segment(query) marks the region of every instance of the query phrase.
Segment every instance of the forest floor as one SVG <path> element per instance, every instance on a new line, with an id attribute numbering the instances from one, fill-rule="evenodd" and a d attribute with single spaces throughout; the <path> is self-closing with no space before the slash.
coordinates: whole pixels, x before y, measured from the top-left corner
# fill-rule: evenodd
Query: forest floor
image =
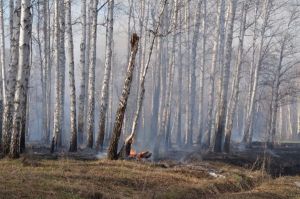
<path id="1" fill-rule="evenodd" d="M 251 168 L 246 168 L 221 159 L 227 159 L 229 158 L 219 157 L 214 160 L 198 160 L 196 156 L 189 156 L 190 161 L 181 162 L 172 160 L 166 160 L 159 162 L 129 160 L 109 161 L 104 159 L 96 160 L 84 160 L 75 155 L 58 157 L 31 155 L 28 154 L 17 160 L 10 160 L 5 158 L 0 161 L 0 198 L 146 198 L 213 198 L 241 198 L 245 199 L 252 198 L 265 198 L 269 199 L 290 198 L 300 198 L 300 175 L 273 178 L 260 169 L 254 169 L 255 165 Z"/>

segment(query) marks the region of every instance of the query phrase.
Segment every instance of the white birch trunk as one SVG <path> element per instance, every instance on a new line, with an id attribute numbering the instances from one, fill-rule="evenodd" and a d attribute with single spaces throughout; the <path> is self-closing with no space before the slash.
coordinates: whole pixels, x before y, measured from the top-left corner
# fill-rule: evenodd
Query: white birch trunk
<path id="1" fill-rule="evenodd" d="M 221 10 L 223 6 L 224 2 L 223 0 L 219 0 L 218 3 L 218 8 L 219 12 L 217 18 L 217 22 L 218 22 L 217 26 L 215 30 L 214 40 L 211 66 L 210 77 L 209 86 L 208 107 L 207 119 L 206 130 L 205 136 L 204 147 L 207 148 L 211 146 L 211 140 L 213 121 L 213 113 L 215 101 L 215 81 L 217 64 L 218 56 L 219 42 L 219 38 L 221 25 Z"/>
<path id="2" fill-rule="evenodd" d="M 164 113 L 162 124 L 164 129 L 165 135 L 165 145 L 164 145 L 166 150 L 170 147 L 171 137 L 171 109 L 173 92 L 174 74 L 175 66 L 177 65 L 176 60 L 176 53 L 177 33 L 178 16 L 179 6 L 179 2 L 180 1 L 176 0 L 174 2 L 172 29 L 173 31 L 172 35 L 171 54 L 171 59 L 169 59 L 168 85 L 167 92 L 167 98 Z M 163 6 L 163 10 L 165 9 Z"/>
<path id="3" fill-rule="evenodd" d="M 176 143 L 180 148 L 182 144 L 182 102 L 183 84 L 183 77 L 182 73 L 183 73 L 182 53 L 182 34 L 179 34 L 178 43 L 179 43 L 178 50 L 178 85 L 177 110 L 177 126 Z M 180 12 L 179 17 L 179 30 L 181 33 L 182 29 L 182 12 Z"/>
<path id="4" fill-rule="evenodd" d="M 14 109 L 14 97 L 16 86 L 16 77 L 18 69 L 19 53 L 19 46 L 20 24 L 20 19 L 21 1 L 19 0 L 17 1 L 16 2 L 16 6 L 14 10 L 13 17 L 13 33 L 11 39 L 11 52 L 10 63 L 8 68 L 8 72 L 6 93 L 6 103 L 4 109 L 3 117 L 2 136 L 2 144 L 3 152 L 5 155 L 9 153 L 11 140 L 12 124 L 13 115 Z"/>
<path id="5" fill-rule="evenodd" d="M 62 145 L 62 140 L 64 132 L 64 128 L 65 108 L 65 70 L 66 66 L 65 47 L 65 28 L 66 30 L 65 23 L 65 5 L 64 0 L 60 0 L 60 14 L 59 18 L 60 28 L 60 44 L 59 49 L 60 47 L 60 53 L 59 57 L 60 61 L 60 97 L 61 95 L 59 104 L 60 104 L 61 109 L 60 107 L 60 123 L 61 121 L 60 130 L 60 134 L 57 141 L 59 147 L 63 146 Z"/>
<path id="6" fill-rule="evenodd" d="M 250 68 L 250 82 L 249 84 L 247 96 L 245 109 L 244 113 L 244 117 L 243 136 L 243 141 L 245 144 L 246 140 L 244 139 L 248 139 L 249 135 L 246 135 L 245 137 L 245 132 L 247 120 L 247 116 L 249 111 L 251 100 L 251 94 L 253 89 L 254 77 L 255 66 L 256 54 L 256 44 L 258 37 L 258 33 L 257 28 L 258 24 L 259 10 L 260 5 L 259 1 L 256 1 L 255 4 L 254 26 L 254 30 L 252 40 L 252 54 Z M 247 133 L 250 134 L 250 133 L 251 132 Z M 250 129 L 252 129 L 251 127 Z"/>
<path id="7" fill-rule="evenodd" d="M 49 4 L 48 0 L 44 0 L 43 3 L 43 32 L 44 46 L 44 50 L 43 48 L 44 53 L 43 60 L 44 58 L 43 78 L 43 96 L 44 100 L 43 104 L 44 108 L 43 119 L 43 132 L 44 130 L 43 137 L 44 135 L 43 140 L 47 145 L 49 143 L 50 139 L 50 129 L 49 125 L 50 109 L 50 85 L 51 87 L 50 80 L 51 76 L 50 65 L 50 36 L 48 26 L 48 14 Z"/>
<path id="8" fill-rule="evenodd" d="M 191 54 L 191 62 L 190 81 L 190 85 L 189 96 L 189 100 L 188 105 L 189 103 L 190 111 L 186 114 L 189 114 L 190 120 L 189 125 L 190 123 L 190 130 L 187 135 L 186 145 L 187 147 L 191 147 L 193 143 L 194 123 L 194 113 L 195 109 L 196 85 L 196 69 L 197 49 L 198 43 L 200 30 L 201 20 L 200 21 L 201 14 L 201 10 L 202 0 L 198 0 L 196 12 L 196 16 L 194 20 L 194 29 L 192 41 Z"/>
<path id="9" fill-rule="evenodd" d="M 85 59 L 86 64 L 85 87 L 85 95 L 84 114 L 84 126 L 83 124 L 84 133 L 83 138 L 87 138 L 86 127 L 87 129 L 87 121 L 88 103 L 88 92 L 89 74 L 88 76 L 90 60 L 91 40 L 92 25 L 91 8 L 91 1 L 89 1 L 89 2 L 86 7 L 87 7 L 87 22 L 86 26 L 87 30 L 86 41 L 86 55 Z"/>
<path id="10" fill-rule="evenodd" d="M 152 55 L 155 42 L 156 39 L 161 25 L 160 22 L 164 12 L 166 4 L 166 0 L 165 2 L 162 6 L 158 21 L 158 23 L 154 31 L 154 34 L 152 40 L 150 44 L 149 54 L 146 62 L 142 72 L 143 72 L 140 81 L 139 89 L 136 112 L 135 112 L 132 126 L 131 133 L 126 139 L 123 148 L 124 150 L 121 149 L 121 156 L 124 157 L 128 157 L 129 155 L 128 151 L 131 152 L 128 149 L 129 146 L 130 148 L 134 138 L 135 138 L 140 114 L 144 100 L 145 90 L 145 84 L 147 72 L 149 67 Z M 179 0 L 175 0 L 176 2 L 176 10 L 177 8 L 177 1 Z"/>
<path id="11" fill-rule="evenodd" d="M 6 72 L 5 51 L 5 37 L 4 26 L 3 11 L 4 13 L 3 6 L 3 0 L 0 0 L 0 30 L 1 28 L 0 37 L 0 44 L 1 52 L 0 56 L 1 60 L 1 83 L 2 85 L 0 91 L 1 89 L 2 99 L 2 104 L 5 104 L 6 94 Z"/>
<path id="12" fill-rule="evenodd" d="M 80 91 L 79 98 L 78 119 L 78 138 L 79 144 L 83 143 L 84 126 L 85 118 L 85 113 L 86 105 L 85 107 L 86 93 L 86 87 L 87 89 L 86 81 L 86 77 L 87 73 L 86 72 L 88 63 L 88 59 L 86 59 L 86 53 L 87 47 L 86 49 L 87 35 L 86 10 L 87 4 L 86 0 L 82 0 L 81 3 L 81 26 L 82 30 L 81 34 L 82 34 L 81 38 L 80 51 Z"/>
<path id="13" fill-rule="evenodd" d="M 253 121 L 255 109 L 255 104 L 257 92 L 258 83 L 259 77 L 259 73 L 262 63 L 264 56 L 264 48 L 263 50 L 264 44 L 265 34 L 268 23 L 269 15 L 269 11 L 271 3 L 271 0 L 265 0 L 264 2 L 263 15 L 263 23 L 261 29 L 261 35 L 259 47 L 258 52 L 258 61 L 257 65 L 254 70 L 253 80 L 253 84 L 252 89 L 250 93 L 250 100 L 247 113 L 246 120 L 244 132 L 243 142 L 250 146 L 252 141 L 252 137 L 250 131 L 251 126 Z"/>
<path id="14" fill-rule="evenodd" d="M 70 136 L 71 134 L 70 143 L 70 147 L 68 151 L 73 152 L 77 151 L 77 136 L 76 107 L 76 92 L 75 83 L 74 62 L 74 49 L 73 38 L 71 16 L 72 16 L 71 9 L 71 0 L 66 0 L 66 18 L 67 28 L 66 30 L 68 38 L 68 52 L 69 70 L 69 74 L 70 104 Z"/>
<path id="15" fill-rule="evenodd" d="M 96 56 L 96 52 L 97 30 L 97 14 L 98 0 L 91 0 L 90 5 L 91 3 L 91 17 L 90 21 L 92 21 L 91 29 L 90 48 L 89 53 L 90 51 L 89 60 L 89 66 L 88 75 L 89 73 L 88 82 L 88 96 L 87 103 L 88 101 L 87 114 L 87 145 L 88 149 L 93 147 L 94 139 L 94 127 L 95 105 L 95 76 Z"/>
<path id="16" fill-rule="evenodd" d="M 233 125 L 234 116 L 235 116 L 237 108 L 239 96 L 239 90 L 241 75 L 241 69 L 243 62 L 244 42 L 245 33 L 246 29 L 246 24 L 248 7 L 248 3 L 247 1 L 243 3 L 242 9 L 242 14 L 240 27 L 239 40 L 238 54 L 235 72 L 234 80 L 233 82 L 231 95 L 226 118 L 225 135 L 224 151 L 228 153 L 230 150 L 230 143 Z"/>
<path id="17" fill-rule="evenodd" d="M 46 75 L 45 77 L 46 71 L 46 67 L 45 62 L 47 61 L 43 58 L 45 58 L 43 55 L 43 50 L 41 36 L 41 24 L 43 19 L 42 19 L 41 15 L 42 10 L 44 13 L 45 9 L 41 10 L 41 1 L 38 1 L 37 4 L 37 12 L 36 29 L 37 35 L 36 37 L 38 49 L 37 55 L 38 54 L 40 70 L 40 78 L 41 82 L 42 98 L 42 134 L 44 138 L 46 137 L 47 129 L 47 110 L 46 91 Z M 45 35 L 44 36 L 44 45 L 46 45 L 46 44 Z"/>
<path id="18" fill-rule="evenodd" d="M 202 27 L 202 60 L 200 72 L 200 93 L 199 97 L 200 101 L 199 106 L 199 114 L 198 118 L 199 132 L 197 140 L 197 142 L 200 146 L 201 145 L 203 133 L 204 123 L 204 100 L 205 74 L 206 60 L 206 56 L 207 48 L 206 50 L 207 36 L 207 1 L 205 0 L 203 0 L 202 4 L 203 4 L 202 8 L 203 6 Z"/>
<path id="19" fill-rule="evenodd" d="M 0 0 L 0 49 L 0 61 L 1 65 L 0 76 L 1 83 L 0 90 L 0 127 L 2 127 L 3 121 L 3 106 L 5 103 L 5 81 L 6 83 L 5 76 L 5 49 L 4 32 L 4 28 L 3 11 L 4 13 L 3 6 L 3 0 Z M 2 128 L 0 128 L 0 147 L 1 149 L 2 137 Z"/>
<path id="20" fill-rule="evenodd" d="M 58 140 L 60 136 L 61 130 L 61 116 L 60 118 L 61 110 L 60 112 L 61 107 L 60 100 L 61 96 L 60 91 L 60 71 L 61 73 L 60 68 L 61 67 L 60 60 L 60 26 L 59 22 L 60 6 L 60 0 L 56 0 L 55 3 L 55 54 L 55 58 L 54 63 L 56 67 L 55 72 L 55 83 L 56 81 L 55 90 L 55 102 L 54 121 L 53 136 L 51 144 L 51 151 L 52 153 L 56 149 L 58 144 Z"/>
<path id="21" fill-rule="evenodd" d="M 230 9 L 228 10 L 229 18 L 227 35 L 226 40 L 225 59 L 223 75 L 222 73 L 223 78 L 221 90 L 221 97 L 219 100 L 218 111 L 215 130 L 215 137 L 214 152 L 221 152 L 222 150 L 222 145 L 223 137 L 225 132 L 226 114 L 228 105 L 227 100 L 228 102 L 228 93 L 230 73 L 231 61 L 232 50 L 233 32 L 234 23 L 236 10 L 237 2 L 237 0 L 231 0 L 230 3 Z"/>
<path id="22" fill-rule="evenodd" d="M 191 52 L 190 47 L 190 1 L 188 0 L 185 1 L 186 5 L 185 14 L 185 26 L 187 33 L 185 40 L 186 44 L 186 50 L 187 58 L 186 63 L 187 73 L 187 91 L 188 91 L 187 95 L 187 99 L 188 103 L 186 103 L 185 109 L 186 115 L 186 119 L 185 123 L 186 125 L 185 134 L 185 138 L 184 143 L 186 146 L 190 139 L 191 125 L 191 116 L 190 111 L 191 113 L 190 107 L 190 103 L 189 105 L 190 100 L 191 86 L 191 78 L 190 73 L 191 69 L 190 52 Z"/>
<path id="23" fill-rule="evenodd" d="M 109 0 L 108 7 L 108 15 L 107 19 L 108 25 L 107 23 L 108 29 L 107 34 L 106 49 L 105 66 L 104 77 L 102 87 L 101 97 L 100 108 L 99 129 L 99 130 L 96 147 L 100 149 L 102 152 L 103 148 L 103 143 L 106 130 L 105 123 L 106 125 L 107 110 L 108 106 L 109 92 L 109 86 L 110 78 L 112 63 L 112 57 L 113 37 L 113 29 L 114 21 L 113 17 L 114 13 L 114 0 Z"/>
<path id="24" fill-rule="evenodd" d="M 31 0 L 22 0 L 21 7 L 20 31 L 19 48 L 19 60 L 18 64 L 19 64 L 17 76 L 17 81 L 16 90 L 14 98 L 14 109 L 12 134 L 10 150 L 10 158 L 18 158 L 20 151 L 20 145 L 19 141 L 22 127 L 21 124 L 22 117 L 25 117 L 26 103 L 28 91 L 28 85 L 30 74 L 30 51 L 31 31 L 32 27 L 31 4 Z"/>
<path id="25" fill-rule="evenodd" d="M 135 61 L 136 55 L 138 51 L 139 37 L 134 33 L 131 40 L 131 52 L 130 59 L 128 64 L 127 71 L 124 83 L 124 85 L 118 108 L 116 113 L 116 117 L 112 133 L 112 138 L 111 138 L 108 150 L 108 159 L 109 159 L 113 160 L 118 159 L 118 155 L 117 151 L 123 123 L 124 117 L 126 110 L 128 98 L 130 93 L 133 76 L 133 74 L 135 66 Z"/>

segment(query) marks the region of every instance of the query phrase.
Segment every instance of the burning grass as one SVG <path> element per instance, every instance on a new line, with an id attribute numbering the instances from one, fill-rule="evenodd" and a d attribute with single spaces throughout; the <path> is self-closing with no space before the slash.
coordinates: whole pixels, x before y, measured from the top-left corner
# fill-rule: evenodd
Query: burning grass
<path id="1" fill-rule="evenodd" d="M 0 160 L 0 198 L 218 198 L 225 195 L 229 197 L 233 195 L 243 194 L 249 196 L 250 190 L 258 194 L 262 192 L 267 194 L 267 191 L 262 191 L 263 187 L 269 188 L 267 178 L 260 172 L 251 172 L 245 169 L 218 162 L 202 162 L 190 164 L 180 164 L 173 162 L 168 162 L 154 163 L 138 161 L 110 161 L 106 160 L 90 161 L 70 160 L 65 158 L 57 160 L 50 160 L 40 159 L 36 160 L 24 158 L 19 160 Z M 289 190 L 290 186 L 284 185 L 284 178 L 274 181 L 274 188 L 281 183 L 285 189 Z M 293 193 L 300 190 L 292 188 Z M 295 177 L 287 180 L 296 181 Z"/>

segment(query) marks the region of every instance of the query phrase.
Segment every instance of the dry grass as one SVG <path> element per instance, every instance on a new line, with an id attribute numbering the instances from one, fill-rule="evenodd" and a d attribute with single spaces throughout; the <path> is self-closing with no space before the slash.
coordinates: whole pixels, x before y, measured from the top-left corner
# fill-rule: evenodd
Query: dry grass
<path id="1" fill-rule="evenodd" d="M 227 165 L 222 163 L 203 162 L 199 164 L 187 165 L 158 164 L 144 163 L 132 161 L 110 161 L 106 160 L 92 161 L 78 161 L 65 159 L 55 160 L 13 160 L 2 159 L 0 163 L 0 198 L 212 198 L 227 194 L 237 196 L 241 196 L 233 193 L 241 193 L 247 196 L 253 193 L 260 193 L 267 194 L 274 191 L 264 183 L 252 192 L 246 192 L 265 181 L 260 172 L 250 172 L 244 169 Z M 299 189 L 289 189 L 291 186 L 284 184 L 284 180 L 279 179 L 273 182 L 275 191 L 278 183 L 282 185 L 283 191 L 288 193 L 291 190 L 295 193 L 299 193 Z M 209 175 L 207 171 L 213 171 L 225 176 L 225 178 L 214 178 Z M 291 184 L 294 179 L 287 178 Z"/>
<path id="2" fill-rule="evenodd" d="M 300 178 L 299 176 L 297 177 L 281 177 L 274 180 L 272 179 L 267 180 L 259 186 L 254 189 L 250 191 L 243 192 L 237 193 L 230 193 L 220 196 L 220 198 L 237 199 L 241 198 L 246 199 L 300 199 L 300 187 L 296 185 L 297 182 L 300 183 Z"/>

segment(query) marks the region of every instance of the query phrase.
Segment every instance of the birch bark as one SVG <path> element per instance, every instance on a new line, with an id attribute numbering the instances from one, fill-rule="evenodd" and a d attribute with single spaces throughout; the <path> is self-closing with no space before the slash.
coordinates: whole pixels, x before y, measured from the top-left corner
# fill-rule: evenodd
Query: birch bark
<path id="1" fill-rule="evenodd" d="M 187 59 L 186 62 L 187 72 L 186 70 L 187 78 L 187 101 L 190 102 L 191 84 L 191 78 L 190 74 L 191 68 L 190 52 L 191 54 L 190 45 L 190 20 L 191 22 L 190 15 L 190 2 L 191 1 L 187 0 L 185 2 L 186 5 L 185 10 L 185 25 L 186 31 L 187 31 L 185 40 L 186 44 Z M 185 138 L 184 143 L 186 146 L 189 140 L 190 140 L 189 135 L 190 137 L 191 127 L 191 116 L 190 112 L 191 112 L 189 103 L 186 103 L 185 109 L 186 115 L 185 122 L 186 126 L 185 131 Z"/>
<path id="2" fill-rule="evenodd" d="M 80 91 L 79 98 L 78 119 L 78 140 L 79 144 L 83 143 L 84 126 L 85 116 L 84 111 L 85 113 L 86 88 L 86 73 L 88 62 L 86 58 L 86 53 L 87 47 L 86 49 L 87 36 L 87 32 L 86 13 L 86 9 L 87 5 L 86 0 L 82 0 L 81 3 L 81 19 L 82 27 L 81 25 L 82 30 L 81 34 L 82 34 L 81 38 L 80 51 Z"/>
<path id="3" fill-rule="evenodd" d="M 139 88 L 140 86 L 139 91 L 140 91 L 138 95 L 137 107 L 136 112 L 135 112 L 132 126 L 131 133 L 126 139 L 122 149 L 121 148 L 120 154 L 123 158 L 128 157 L 133 139 L 135 138 L 140 114 L 144 100 L 145 90 L 145 84 L 147 72 L 149 67 L 152 55 L 155 42 L 156 39 L 161 25 L 160 22 L 164 12 L 167 1 L 164 1 L 164 3 L 159 16 L 158 23 L 155 28 L 153 37 L 151 41 L 150 46 L 148 58 L 143 68 L 143 72 L 141 78 Z M 177 10 L 178 4 L 178 0 L 175 0 L 175 5 Z"/>
<path id="4" fill-rule="evenodd" d="M 13 114 L 14 114 L 14 97 L 16 86 L 16 77 L 18 69 L 19 46 L 20 24 L 20 19 L 21 1 L 17 0 L 16 3 L 13 15 L 13 21 L 9 21 L 14 24 L 13 25 L 12 30 L 13 33 L 11 39 L 11 47 L 10 51 L 11 51 L 10 63 L 8 67 L 8 75 L 6 85 L 7 86 L 6 91 L 6 103 L 4 107 L 3 117 L 2 136 L 2 144 L 3 152 L 6 156 L 9 153 L 10 149 L 11 138 Z"/>
<path id="5" fill-rule="evenodd" d="M 31 4 L 31 0 L 22 0 L 21 5 L 20 29 L 19 50 L 19 55 L 17 79 L 16 90 L 14 98 L 14 107 L 13 124 L 11 142 L 10 150 L 10 154 L 9 154 L 11 158 L 18 158 L 20 151 L 20 141 L 19 141 L 22 128 L 21 122 L 22 118 L 26 116 L 25 109 L 26 111 L 26 103 L 28 91 L 28 85 L 30 74 L 30 51 L 31 31 L 32 27 Z"/>
<path id="6" fill-rule="evenodd" d="M 108 26 L 106 46 L 106 51 L 105 66 L 104 77 L 102 87 L 101 97 L 100 108 L 99 129 L 99 130 L 96 147 L 102 151 L 103 149 L 103 143 L 106 130 L 106 125 L 105 127 L 106 121 L 108 104 L 109 94 L 109 86 L 110 78 L 112 63 L 112 56 L 113 36 L 113 29 L 114 21 L 113 17 L 114 13 L 114 0 L 109 0 L 108 7 L 108 20 L 107 18 Z"/>
<path id="7" fill-rule="evenodd" d="M 1 35 L 0 40 L 1 52 L 0 56 L 1 60 L 1 89 L 2 101 L 2 105 L 5 104 L 6 94 L 6 68 L 5 55 L 6 57 L 5 48 L 5 36 L 4 27 L 4 23 L 3 12 L 4 14 L 3 5 L 3 0 L 0 0 L 0 32 L 1 30 L 0 37 Z"/>
<path id="8" fill-rule="evenodd" d="M 4 13 L 3 6 L 3 0 L 0 0 L 0 40 L 0 52 L 1 66 L 0 77 L 1 81 L 0 92 L 0 127 L 2 127 L 3 121 L 3 106 L 5 103 L 5 89 L 6 91 L 5 84 L 6 81 L 5 74 L 6 76 L 5 71 L 5 49 L 4 32 L 4 28 L 3 11 Z M 1 151 L 2 135 L 2 128 L 0 128 L 0 149 Z"/>
<path id="9" fill-rule="evenodd" d="M 235 73 L 234 81 L 233 82 L 231 95 L 227 113 L 225 129 L 225 136 L 224 151 L 228 153 L 230 150 L 230 143 L 233 125 L 233 123 L 234 117 L 236 113 L 239 96 L 239 90 L 241 75 L 241 69 L 243 62 L 244 42 L 245 33 L 246 29 L 246 24 L 248 8 L 248 2 L 246 1 L 247 2 L 243 2 L 242 10 L 242 14 L 240 27 L 239 40 L 238 54 L 236 66 Z"/>
<path id="10" fill-rule="evenodd" d="M 173 92 L 174 76 L 174 72 L 176 64 L 176 50 L 177 36 L 178 16 L 179 6 L 179 2 L 180 1 L 176 0 L 174 2 L 172 29 L 173 31 L 172 35 L 171 54 L 171 59 L 169 59 L 168 81 L 167 96 L 166 104 L 165 104 L 162 123 L 162 130 L 164 130 L 165 134 L 165 147 L 167 150 L 170 146 L 171 138 L 171 112 L 172 100 Z M 164 10 L 165 9 L 165 5 L 163 5 L 162 14 Z"/>
<path id="11" fill-rule="evenodd" d="M 203 11 L 202 16 L 203 14 L 202 21 L 202 60 L 200 72 L 200 93 L 199 97 L 200 101 L 199 106 L 199 114 L 198 118 L 199 132 L 197 140 L 197 142 L 200 146 L 201 145 L 203 133 L 204 123 L 204 100 L 205 74 L 206 60 L 206 56 L 207 48 L 206 50 L 207 38 L 207 2 L 206 0 L 202 0 L 203 7 Z"/>
<path id="12" fill-rule="evenodd" d="M 231 0 L 230 2 L 229 17 L 227 36 L 226 42 L 224 70 L 222 76 L 223 74 L 223 78 L 221 90 L 221 97 L 219 100 L 218 111 L 216 123 L 215 133 L 215 137 L 214 152 L 221 152 L 222 150 L 222 144 L 223 138 L 225 131 L 226 115 L 227 109 L 229 81 L 230 76 L 231 58 L 232 52 L 233 30 L 235 17 L 237 2 L 237 0 Z"/>
<path id="13" fill-rule="evenodd" d="M 88 75 L 89 73 L 88 82 L 88 96 L 87 103 L 88 101 L 87 114 L 87 145 L 88 149 L 93 147 L 94 139 L 94 128 L 95 106 L 95 76 L 96 56 L 96 52 L 97 30 L 97 14 L 98 0 L 91 0 L 90 5 L 91 3 L 91 17 L 90 21 L 92 21 L 91 30 L 90 47 L 89 54 L 89 66 Z"/>
<path id="14" fill-rule="evenodd" d="M 260 42 L 258 52 L 258 62 L 254 70 L 253 80 L 253 84 L 251 92 L 249 93 L 250 97 L 249 100 L 248 113 L 246 117 L 245 129 L 244 130 L 243 142 L 250 146 L 252 141 L 252 137 L 250 131 L 251 126 L 253 121 L 255 109 L 255 104 L 257 92 L 258 83 L 259 77 L 259 73 L 262 63 L 264 56 L 264 48 L 263 50 L 265 39 L 265 34 L 269 19 L 271 0 L 264 0 L 263 17 L 263 23 L 261 28 L 260 37 L 261 35 Z"/>
<path id="15" fill-rule="evenodd" d="M 76 107 L 76 92 L 75 83 L 74 62 L 74 52 L 73 35 L 71 17 L 72 16 L 71 9 L 71 0 L 66 0 L 66 17 L 67 27 L 66 31 L 68 36 L 68 51 L 69 71 L 69 77 L 70 97 L 70 133 L 71 135 L 69 152 L 73 152 L 77 151 L 77 136 Z"/>
<path id="16" fill-rule="evenodd" d="M 217 22 L 218 22 L 217 26 L 215 30 L 214 40 L 211 67 L 209 82 L 209 89 L 208 104 L 208 108 L 207 119 L 206 128 L 205 139 L 203 147 L 206 148 L 210 147 L 211 143 L 212 128 L 213 122 L 213 113 L 215 101 L 214 99 L 215 97 L 215 81 L 217 64 L 218 54 L 220 34 L 221 22 L 221 12 L 223 5 L 224 7 L 224 2 L 223 0 L 219 0 L 217 5 L 219 11 L 217 17 Z"/>
<path id="17" fill-rule="evenodd" d="M 54 63 L 56 67 L 55 72 L 55 83 L 56 81 L 55 90 L 55 103 L 54 120 L 53 137 L 51 143 L 51 151 L 52 153 L 56 149 L 58 144 L 58 140 L 61 135 L 61 119 L 60 115 L 61 113 L 60 109 L 62 108 L 60 102 L 61 95 L 60 90 L 61 80 L 60 76 L 61 74 L 60 51 L 60 25 L 59 21 L 60 9 L 60 0 L 56 0 L 55 3 L 55 54 L 55 58 Z"/>
<path id="18" fill-rule="evenodd" d="M 118 149 L 118 145 L 122 128 L 123 122 L 124 117 L 127 105 L 128 98 L 130 93 L 131 86 L 135 64 L 135 60 L 138 49 L 138 47 L 139 37 L 134 33 L 131 39 L 131 52 L 129 64 L 128 64 L 126 76 L 122 93 L 117 111 L 111 139 L 110 142 L 108 150 L 108 159 L 109 159 L 113 160 L 118 159 L 118 155 L 117 151 Z"/>
<path id="19" fill-rule="evenodd" d="M 183 67 L 182 58 L 182 35 L 180 32 L 178 40 L 178 44 L 178 61 L 178 93 L 177 104 L 178 102 L 177 109 L 177 125 L 176 144 L 180 147 L 182 144 L 182 103 L 183 83 L 183 77 L 182 72 L 183 74 L 182 65 Z M 182 29 L 182 12 L 180 12 L 179 15 L 179 30 L 181 33 Z"/>

